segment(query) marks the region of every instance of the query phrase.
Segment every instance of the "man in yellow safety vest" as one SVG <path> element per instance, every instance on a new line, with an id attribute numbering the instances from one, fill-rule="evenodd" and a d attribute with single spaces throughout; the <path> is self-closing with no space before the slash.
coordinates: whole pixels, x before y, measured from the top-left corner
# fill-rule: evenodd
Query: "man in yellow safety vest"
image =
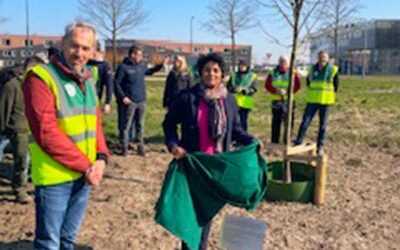
<path id="1" fill-rule="evenodd" d="M 318 53 L 318 63 L 314 65 L 309 69 L 309 73 L 307 79 L 307 85 L 308 87 L 306 95 L 306 101 L 307 103 L 303 118 L 295 143 L 297 145 L 301 144 L 305 136 L 307 130 L 316 112 L 319 111 L 319 129 L 317 141 L 317 147 L 319 155 L 323 153 L 324 139 L 325 139 L 328 122 L 328 117 L 331 107 L 335 102 L 336 94 L 339 84 L 339 71 L 338 67 L 329 63 L 329 54 L 323 50 Z"/>
<path id="2" fill-rule="evenodd" d="M 248 115 L 251 110 L 254 106 L 254 100 L 253 96 L 257 91 L 257 87 L 258 75 L 250 70 L 249 64 L 243 60 L 239 60 L 239 68 L 237 72 L 233 71 L 231 72 L 231 76 L 228 82 L 227 87 L 229 92 L 233 93 L 236 99 L 239 110 L 239 117 L 242 128 L 247 132 L 248 124 Z"/>
<path id="3" fill-rule="evenodd" d="M 100 113 L 95 86 L 96 81 L 93 67 L 87 65 L 88 60 L 92 57 L 96 39 L 96 29 L 88 23 L 78 22 L 67 26 L 62 41 L 62 51 L 51 58 L 50 63 L 37 65 L 26 72 L 23 88 L 25 100 L 25 110 L 31 133 L 29 140 L 32 167 L 31 172 L 33 182 L 35 186 L 36 223 L 34 249 L 72 249 L 88 202 L 91 186 L 96 186 L 100 183 L 109 154 L 102 131 Z"/>

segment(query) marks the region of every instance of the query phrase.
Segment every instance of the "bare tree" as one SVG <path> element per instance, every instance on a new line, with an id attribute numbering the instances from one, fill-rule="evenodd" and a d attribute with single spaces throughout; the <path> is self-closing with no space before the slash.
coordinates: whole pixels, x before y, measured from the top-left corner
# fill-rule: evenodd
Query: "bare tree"
<path id="1" fill-rule="evenodd" d="M 203 23 L 205 28 L 217 35 L 222 35 L 222 36 L 230 38 L 231 42 L 231 55 L 232 59 L 231 66 L 233 70 L 236 65 L 237 58 L 236 51 L 236 37 L 238 33 L 244 30 L 252 28 L 256 24 L 255 19 L 255 15 L 256 7 L 254 3 L 250 1 L 246 0 L 219 0 L 214 3 L 208 6 L 210 16 L 209 20 Z"/>
<path id="2" fill-rule="evenodd" d="M 322 19 L 327 31 L 329 36 L 332 40 L 334 47 L 334 53 L 335 63 L 338 64 L 339 62 L 339 48 L 338 44 L 339 40 L 339 33 L 340 29 L 344 27 L 346 23 L 350 22 L 354 16 L 358 11 L 361 7 L 360 0 L 331 0 L 327 2 L 327 4 Z"/>
<path id="3" fill-rule="evenodd" d="M 112 64 L 114 71 L 116 67 L 117 43 L 117 38 L 118 36 L 131 30 L 144 22 L 148 18 L 148 13 L 143 10 L 143 4 L 142 0 L 80 0 L 79 4 L 81 12 L 85 14 L 88 19 L 98 28 L 99 33 L 112 41 Z"/>
<path id="4" fill-rule="evenodd" d="M 292 133 L 290 124 L 292 123 L 293 98 L 294 82 L 294 72 L 296 65 L 296 53 L 301 36 L 306 37 L 318 23 L 326 0 L 257 0 L 261 5 L 271 10 L 275 11 L 276 14 L 280 15 L 292 31 L 292 36 L 291 53 L 289 73 L 290 74 L 288 88 L 288 117 L 285 123 L 285 135 L 286 153 L 290 146 Z M 290 162 L 285 160 L 283 181 L 288 183 L 292 181 Z"/>

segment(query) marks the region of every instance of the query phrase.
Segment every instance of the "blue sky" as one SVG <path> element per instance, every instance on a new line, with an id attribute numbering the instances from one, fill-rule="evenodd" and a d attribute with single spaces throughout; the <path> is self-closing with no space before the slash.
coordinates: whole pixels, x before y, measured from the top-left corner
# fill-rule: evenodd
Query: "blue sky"
<path id="1" fill-rule="evenodd" d="M 207 6 L 214 0 L 192 0 L 188 1 L 180 0 L 144 0 L 144 8 L 151 13 L 147 22 L 136 29 L 122 36 L 126 38 L 151 39 L 162 39 L 182 41 L 189 41 L 189 25 L 191 16 L 195 16 L 194 25 L 194 42 L 229 43 L 228 39 L 214 35 L 202 28 L 201 22 L 208 19 Z M 30 18 L 31 34 L 61 35 L 66 24 L 72 21 L 79 15 L 78 0 L 30 0 Z M 0 33 L 9 33 L 24 34 L 25 30 L 25 0 L 3 0 L 0 9 L 0 16 L 8 18 L 8 21 L 0 24 Z M 261 61 L 266 53 L 273 53 L 273 60 L 278 57 L 280 53 L 289 53 L 283 48 L 274 44 L 257 28 L 255 28 L 240 33 L 237 39 L 239 43 L 249 44 L 253 45 L 253 53 L 256 60 Z M 363 7 L 360 11 L 357 16 L 364 18 L 400 19 L 400 0 L 361 0 Z M 273 15 L 265 16 L 266 12 L 260 9 L 258 16 L 264 14 L 263 22 L 266 29 L 272 34 L 282 37 L 290 36 L 290 31 L 283 23 L 279 23 Z"/>

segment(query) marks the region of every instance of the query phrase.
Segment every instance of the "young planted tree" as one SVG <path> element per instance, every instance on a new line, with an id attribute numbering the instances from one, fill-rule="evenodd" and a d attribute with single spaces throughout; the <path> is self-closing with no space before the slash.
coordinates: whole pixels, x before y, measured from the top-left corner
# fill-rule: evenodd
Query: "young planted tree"
<path id="1" fill-rule="evenodd" d="M 231 42 L 231 59 L 232 57 L 231 66 L 233 70 L 236 65 L 237 60 L 236 49 L 236 38 L 239 32 L 252 28 L 256 24 L 255 19 L 256 5 L 252 1 L 244 0 L 219 0 L 208 6 L 208 8 L 210 15 L 210 19 L 203 23 L 205 28 L 217 35 L 222 35 L 222 36 L 230 38 Z"/>
<path id="2" fill-rule="evenodd" d="M 140 0 L 80 0 L 79 4 L 81 12 L 98 28 L 99 33 L 112 41 L 112 62 L 113 70 L 116 70 L 117 46 L 117 37 L 120 35 L 129 31 L 143 23 L 148 18 L 148 13 L 143 8 L 143 2 Z"/>
<path id="3" fill-rule="evenodd" d="M 361 7 L 360 0 L 331 0 L 327 1 L 325 10 L 322 16 L 323 23 L 333 43 L 334 47 L 334 55 L 335 63 L 338 64 L 339 62 L 339 45 L 338 47 L 339 39 L 339 35 L 340 29 L 344 27 L 347 23 L 351 22 L 355 15 Z"/>
<path id="4" fill-rule="evenodd" d="M 285 142 L 286 148 L 285 152 L 288 152 L 290 147 L 292 133 L 290 124 L 292 123 L 293 98 L 294 82 L 294 73 L 296 66 L 296 60 L 297 50 L 301 37 L 307 37 L 318 22 L 325 6 L 325 0 L 259 0 L 257 2 L 278 14 L 286 23 L 292 31 L 291 55 L 290 60 L 288 92 L 288 105 L 287 109 L 288 117 L 285 123 Z M 284 172 L 283 181 L 288 183 L 292 182 L 292 178 L 290 162 L 285 160 L 284 163 Z"/>

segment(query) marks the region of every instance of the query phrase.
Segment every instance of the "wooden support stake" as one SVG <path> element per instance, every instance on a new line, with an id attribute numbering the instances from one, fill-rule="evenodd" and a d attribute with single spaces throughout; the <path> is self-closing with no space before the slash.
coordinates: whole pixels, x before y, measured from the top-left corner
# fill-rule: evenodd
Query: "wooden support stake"
<path id="1" fill-rule="evenodd" d="M 325 194 L 326 181 L 327 177 L 327 173 L 328 159 L 326 155 L 322 155 L 318 161 L 317 160 L 317 164 L 315 176 L 315 184 L 314 203 L 315 205 L 320 206 L 324 204 Z"/>
<path id="2" fill-rule="evenodd" d="M 315 149 L 316 149 L 316 145 L 317 144 L 313 143 L 309 145 L 304 145 L 304 144 L 292 147 L 289 147 L 286 152 L 286 155 L 294 155 L 299 154 L 306 153 Z"/>

